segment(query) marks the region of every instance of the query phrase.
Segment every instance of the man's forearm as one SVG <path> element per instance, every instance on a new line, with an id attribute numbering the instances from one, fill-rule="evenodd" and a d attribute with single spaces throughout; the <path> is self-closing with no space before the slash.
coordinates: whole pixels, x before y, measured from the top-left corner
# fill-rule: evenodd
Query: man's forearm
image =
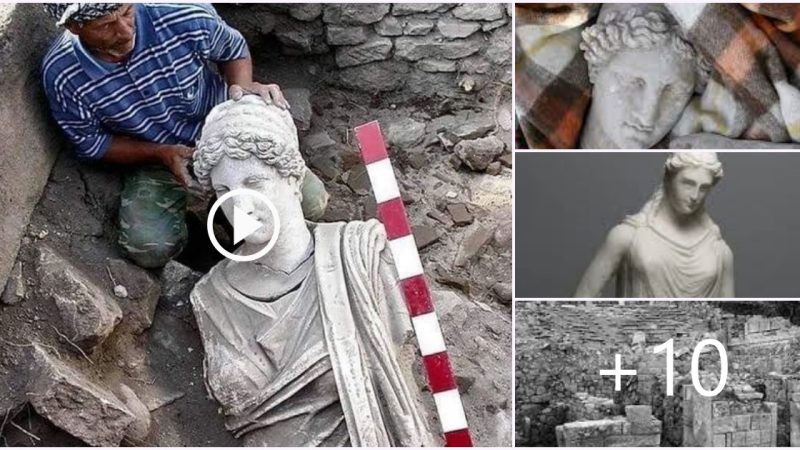
<path id="1" fill-rule="evenodd" d="M 164 156 L 167 151 L 166 147 L 170 146 L 140 140 L 124 136 L 114 135 L 110 146 L 104 155 L 101 161 L 115 164 L 132 165 L 141 165 L 164 164 Z"/>
<path id="2" fill-rule="evenodd" d="M 247 86 L 253 82 L 253 76 L 252 61 L 249 56 L 244 58 L 224 62 L 219 64 L 224 78 L 228 86 L 238 85 L 243 86 Z"/>

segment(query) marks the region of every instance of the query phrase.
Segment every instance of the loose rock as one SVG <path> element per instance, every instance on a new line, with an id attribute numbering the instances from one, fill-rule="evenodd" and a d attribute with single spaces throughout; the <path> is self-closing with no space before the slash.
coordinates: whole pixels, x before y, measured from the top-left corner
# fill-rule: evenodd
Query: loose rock
<path id="1" fill-rule="evenodd" d="M 429 226 L 422 225 L 413 227 L 413 234 L 418 250 L 421 250 L 439 241 L 440 237 L 435 228 Z"/>
<path id="2" fill-rule="evenodd" d="M 60 317 L 59 330 L 84 350 L 92 350 L 107 338 L 122 318 L 122 312 L 115 299 L 91 281 L 68 261 L 58 255 L 48 247 L 40 246 L 39 252 L 37 276 L 40 281 L 39 288 L 43 296 L 50 297 L 54 301 Z"/>
<path id="3" fill-rule="evenodd" d="M 462 267 L 466 265 L 470 260 L 476 256 L 481 249 L 492 237 L 494 231 L 484 227 L 479 223 L 475 223 L 467 230 L 456 255 L 455 262 L 455 266 Z"/>
<path id="4" fill-rule="evenodd" d="M 162 297 L 162 304 L 169 307 L 177 307 L 178 304 L 189 304 L 189 295 L 192 289 L 202 276 L 200 272 L 194 271 L 188 267 L 174 260 L 167 263 L 162 270 L 160 277 L 163 288 Z"/>
<path id="5" fill-rule="evenodd" d="M 113 259 L 108 261 L 108 271 L 112 274 L 115 281 L 123 288 L 125 292 L 115 286 L 114 290 L 117 297 L 126 299 L 117 303 L 123 308 L 124 322 L 135 333 L 140 333 L 149 328 L 152 324 L 156 308 L 161 292 L 159 284 L 150 272 L 121 259 Z M 128 297 L 120 297 L 124 293 Z"/>
<path id="6" fill-rule="evenodd" d="M 500 302 L 505 305 L 510 305 L 513 299 L 511 283 L 497 283 L 492 286 L 492 290 L 497 297 Z"/>
<path id="7" fill-rule="evenodd" d="M 37 394 L 29 396 L 29 400 L 35 411 L 63 430 L 92 446 L 119 446 L 129 427 L 136 418 L 120 400 L 107 390 L 91 381 L 83 375 L 49 354 L 40 346 L 34 345 L 34 359 L 39 369 L 39 375 L 31 387 L 31 391 Z"/>
<path id="8" fill-rule="evenodd" d="M 282 90 L 284 96 L 291 107 L 290 112 L 297 126 L 298 130 L 303 131 L 309 130 L 311 126 L 312 108 L 310 99 L 311 93 L 309 89 L 303 88 L 288 88 Z"/>
<path id="9" fill-rule="evenodd" d="M 16 304 L 25 299 L 26 291 L 25 281 L 23 275 L 21 261 L 17 261 L 13 267 L 3 292 L 0 300 L 3 304 L 12 305 Z"/>
<path id="10" fill-rule="evenodd" d="M 411 147 L 421 142 L 424 137 L 426 126 L 422 123 L 410 118 L 406 118 L 390 123 L 387 127 L 386 132 L 386 136 L 388 144 L 401 149 Z"/>
<path id="11" fill-rule="evenodd" d="M 448 204 L 446 208 L 452 219 L 455 225 L 460 226 L 468 225 L 473 223 L 474 219 L 473 215 L 469 212 L 465 205 L 461 203 L 456 204 Z"/>
<path id="12" fill-rule="evenodd" d="M 489 137 L 472 140 L 462 140 L 454 148 L 456 154 L 466 166 L 475 171 L 485 171 L 495 158 L 501 155 L 505 148 L 504 142 L 495 136 L 489 136 Z"/>

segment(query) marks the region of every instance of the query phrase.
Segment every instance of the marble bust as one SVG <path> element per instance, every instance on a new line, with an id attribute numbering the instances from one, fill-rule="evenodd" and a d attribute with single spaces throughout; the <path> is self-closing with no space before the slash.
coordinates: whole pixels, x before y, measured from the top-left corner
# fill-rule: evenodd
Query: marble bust
<path id="1" fill-rule="evenodd" d="M 252 95 L 216 106 L 207 117 L 194 157 L 194 170 L 198 180 L 220 194 L 242 188 L 257 191 L 271 200 L 281 224 L 275 237 L 275 221 L 264 201 L 237 196 L 221 208 L 230 222 L 234 205 L 263 224 L 263 228 L 247 237 L 236 254 L 252 254 L 272 238 L 276 240 L 271 252 L 252 262 L 221 261 L 198 282 L 190 296 L 204 346 L 206 386 L 211 396 L 221 404 L 228 429 L 247 446 L 414 446 L 437 445 L 428 426 L 419 391 L 413 381 L 410 364 L 400 362 L 400 348 L 410 327 L 382 225 L 376 221 L 323 224 L 305 222 L 302 210 L 300 181 L 307 169 L 299 150 L 297 133 L 290 114 Z"/>
<path id="2" fill-rule="evenodd" d="M 638 214 L 629 216 L 611 230 L 580 281 L 575 297 L 598 297 L 610 279 L 616 275 L 616 296 L 646 298 L 705 298 L 734 297 L 733 253 L 723 239 L 719 227 L 712 221 L 705 208 L 706 198 L 723 175 L 723 167 L 714 152 L 694 152 L 671 153 L 666 162 L 662 182 Z"/>
<path id="3" fill-rule="evenodd" d="M 601 9 L 596 23 L 583 31 L 580 47 L 588 64 L 590 81 L 593 85 L 591 106 L 581 135 L 580 146 L 584 148 L 607 148 L 648 149 L 659 143 L 679 120 L 682 112 L 696 90 L 700 91 L 710 75 L 708 65 L 679 34 L 677 26 L 662 4 L 605 4 Z"/>

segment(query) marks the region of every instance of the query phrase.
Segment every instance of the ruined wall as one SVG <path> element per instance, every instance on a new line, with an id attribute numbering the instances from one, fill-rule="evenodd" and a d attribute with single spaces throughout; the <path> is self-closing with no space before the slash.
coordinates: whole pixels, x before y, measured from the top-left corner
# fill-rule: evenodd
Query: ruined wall
<path id="1" fill-rule="evenodd" d="M 524 437 L 530 445 L 555 445 L 555 427 L 559 424 L 593 417 L 574 400 L 583 393 L 614 400 L 617 412 L 623 405 L 651 405 L 656 418 L 663 421 L 662 442 L 666 445 L 680 445 L 684 442 L 686 417 L 683 389 L 694 391 L 689 376 L 692 351 L 701 339 L 713 337 L 727 347 L 729 365 L 728 384 L 745 383 L 754 387 L 766 402 L 776 404 L 774 425 L 777 445 L 789 445 L 793 420 L 800 431 L 800 414 L 795 420 L 791 414 L 795 389 L 793 375 L 800 371 L 800 328 L 784 317 L 773 315 L 773 308 L 765 306 L 766 315 L 754 314 L 759 310 L 748 306 L 703 302 L 641 302 L 621 304 L 617 302 L 597 302 L 588 304 L 528 304 L 517 308 L 516 398 L 518 427 L 527 427 L 531 430 Z M 652 347 L 670 338 L 674 338 L 676 383 L 674 397 L 665 396 L 664 354 L 652 354 Z M 635 368 L 638 376 L 625 378 L 621 392 L 613 392 L 613 377 L 600 377 L 599 368 L 610 368 L 614 353 L 621 353 L 624 368 Z M 713 349 L 707 348 L 700 356 L 700 368 L 711 374 L 719 374 L 719 356 Z M 742 435 L 721 433 L 723 439 L 740 440 Z M 707 389 L 714 389 L 714 380 L 704 383 Z M 749 440 L 755 443 L 754 432 Z"/>
<path id="2" fill-rule="evenodd" d="M 216 5 L 221 15 L 244 34 L 250 44 L 257 47 L 259 42 L 272 37 L 285 55 L 325 55 L 336 70 L 330 76 L 330 81 L 346 88 L 372 93 L 402 90 L 407 95 L 422 97 L 447 96 L 478 91 L 488 83 L 499 81 L 510 82 L 511 56 L 511 6 L 500 4 L 457 4 L 451 3 L 407 4 L 374 3 L 370 4 L 237 5 Z"/>
<path id="3" fill-rule="evenodd" d="M 0 9 L 0 112 L 0 198 L 0 255 L 0 292 L 2 292 L 13 266 L 20 244 L 20 240 L 26 229 L 31 213 L 40 197 L 60 144 L 55 132 L 49 125 L 39 74 L 40 62 L 50 40 L 55 36 L 56 30 L 53 22 L 40 6 L 35 4 L 1 4 Z M 3 300 L 11 302 L 18 300 L 8 293 Z"/>
<path id="4" fill-rule="evenodd" d="M 705 446 L 724 447 L 776 447 L 776 430 L 778 419 L 776 403 L 762 401 L 762 394 L 754 392 L 742 392 L 729 386 L 719 395 L 714 398 L 703 397 L 687 386 L 683 390 L 684 412 L 684 434 L 683 445 L 699 447 Z"/>
<path id="5" fill-rule="evenodd" d="M 656 447 L 660 445 L 661 422 L 652 416 L 650 406 L 642 405 L 630 405 L 625 408 L 626 415 L 597 420 L 572 422 L 556 427 L 558 447 Z"/>

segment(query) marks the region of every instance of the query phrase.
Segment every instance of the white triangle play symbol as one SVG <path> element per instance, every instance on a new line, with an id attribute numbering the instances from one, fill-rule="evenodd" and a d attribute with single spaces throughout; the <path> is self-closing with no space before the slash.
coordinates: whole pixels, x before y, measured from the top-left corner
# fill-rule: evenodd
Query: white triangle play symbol
<path id="1" fill-rule="evenodd" d="M 234 218 L 233 223 L 234 237 L 234 246 L 263 226 L 260 222 L 252 218 L 240 209 L 234 206 Z"/>

